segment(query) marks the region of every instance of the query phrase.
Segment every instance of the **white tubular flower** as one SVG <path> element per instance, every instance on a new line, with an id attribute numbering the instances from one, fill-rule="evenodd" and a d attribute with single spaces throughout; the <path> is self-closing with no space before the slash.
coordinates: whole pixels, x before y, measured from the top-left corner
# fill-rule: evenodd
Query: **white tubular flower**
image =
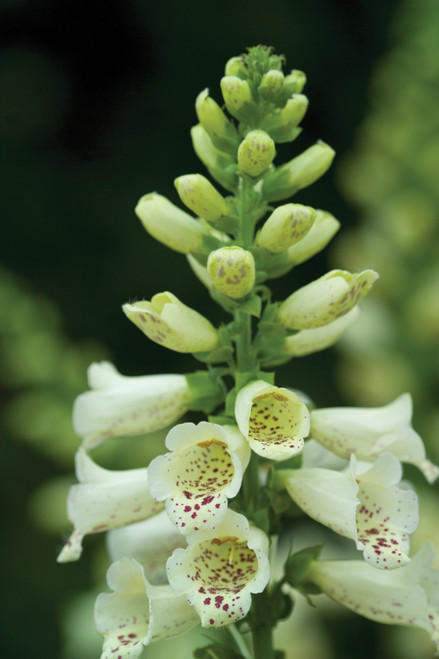
<path id="1" fill-rule="evenodd" d="M 321 327 L 301 330 L 292 336 L 286 337 L 284 349 L 286 353 L 294 357 L 304 356 L 316 352 L 320 351 L 332 346 L 340 339 L 343 334 L 359 316 L 360 311 L 359 307 L 354 307 L 353 309 L 333 322 Z"/>
<path id="2" fill-rule="evenodd" d="M 148 488 L 147 469 L 143 468 L 120 471 L 107 470 L 97 465 L 81 447 L 76 454 L 76 473 L 79 483 L 70 488 L 67 501 L 67 508 L 68 516 L 74 527 L 74 531 L 57 558 L 58 562 L 66 562 L 76 560 L 80 557 L 82 550 L 82 539 L 87 534 L 98 533 L 130 524 L 150 517 L 163 509 L 163 505 L 152 498 Z"/>
<path id="3" fill-rule="evenodd" d="M 409 562 L 409 534 L 415 531 L 419 517 L 417 497 L 414 491 L 398 487 L 402 474 L 401 466 L 398 460 L 388 452 L 381 455 L 373 466 L 363 473 L 358 473 L 355 457 L 351 458 L 350 472 L 343 473 L 321 468 L 289 470 L 279 473 L 290 496 L 308 515 L 341 535 L 353 539 L 356 543 L 357 549 L 363 550 L 365 561 L 380 569 L 390 569 L 399 567 Z"/>
<path id="4" fill-rule="evenodd" d="M 134 558 L 142 565 L 150 583 L 155 585 L 168 584 L 166 569 L 166 561 L 176 548 L 186 547 L 187 543 L 185 538 L 170 521 L 166 511 L 162 511 L 149 519 L 123 527 L 109 531 L 106 538 L 108 552 L 112 562 L 119 560 L 124 557 Z"/>
<path id="5" fill-rule="evenodd" d="M 145 577 L 143 568 L 136 560 L 125 557 L 111 565 L 107 573 L 108 586 L 115 592 L 110 594 L 102 593 L 97 598 L 95 606 L 95 619 L 97 630 L 105 639 L 101 659 L 131 658 L 140 656 L 145 645 L 178 636 L 195 626 L 200 621 L 192 606 L 188 605 L 184 596 L 176 596 L 169 585 L 157 586 L 151 585 Z"/>
<path id="6" fill-rule="evenodd" d="M 412 408 L 411 394 L 405 393 L 387 406 L 372 408 L 363 408 L 347 407 L 318 409 L 311 412 L 311 436 L 331 451 L 342 457 L 348 457 L 354 452 L 359 460 L 373 461 L 384 451 L 390 452 L 402 462 L 412 463 L 419 468 L 431 484 L 439 477 L 439 468 L 426 459 L 425 448 L 421 438 L 411 426 Z"/>
<path id="7" fill-rule="evenodd" d="M 126 315 L 149 339 L 174 351 L 185 353 L 211 350 L 218 344 L 217 332 L 211 323 L 202 315 L 185 305 L 174 295 L 168 291 L 154 295 L 151 301 L 139 301 L 134 304 L 123 304 L 123 310 Z"/>
<path id="8" fill-rule="evenodd" d="M 169 559 L 167 563 L 169 583 L 177 595 L 185 594 L 188 602 L 194 607 L 201 619 L 202 627 L 217 627 L 238 621 L 246 615 L 251 605 L 251 594 L 263 591 L 269 579 L 270 573 L 268 557 L 268 538 L 262 531 L 254 527 L 250 527 L 247 518 L 229 509 L 225 518 L 215 531 L 195 533 L 188 537 L 188 547 L 184 549 L 177 549 Z"/>
<path id="9" fill-rule="evenodd" d="M 301 452 L 304 444 L 303 438 L 307 436 L 309 432 L 310 418 L 307 406 L 302 403 L 297 395 L 289 390 L 271 385 L 264 381 L 260 380 L 251 383 L 242 388 L 236 397 L 235 415 L 240 431 L 247 439 L 252 449 L 258 454 L 264 457 L 276 460 L 284 460 Z"/>
<path id="10" fill-rule="evenodd" d="M 439 572 L 431 569 L 431 565 L 434 559 L 434 552 L 432 543 L 426 543 L 411 561 L 400 569 L 383 572 L 377 570 L 362 561 L 314 561 L 306 578 L 317 584 L 324 593 L 344 606 L 371 620 L 385 624 L 418 627 L 427 630 L 439 651 Z"/>
<path id="11" fill-rule="evenodd" d="M 167 435 L 166 445 L 170 452 L 153 460 L 148 469 L 149 486 L 152 496 L 159 501 L 166 500 L 166 509 L 171 520 L 182 534 L 187 534 L 216 528 L 227 513 L 227 499 L 236 496 L 240 488 L 244 471 L 250 459 L 250 448 L 236 427 L 201 422 L 197 426 L 192 423 L 186 423 L 175 426 Z"/>
<path id="12" fill-rule="evenodd" d="M 290 295 L 281 305 L 279 311 L 279 320 L 286 327 L 290 329 L 311 329 L 320 327 L 331 323 L 350 311 L 369 290 L 379 275 L 374 270 L 365 270 L 360 273 L 352 273 L 342 270 L 332 270 L 316 280 L 300 288 Z"/>
<path id="13" fill-rule="evenodd" d="M 187 410 L 187 403 L 189 399 L 189 389 L 185 376 L 176 374 L 139 376 L 130 377 L 121 375 L 115 367 L 109 362 L 92 363 L 88 369 L 88 380 L 91 391 L 87 391 L 76 398 L 73 411 L 73 425 L 76 433 L 85 439 L 83 445 L 89 448 L 97 445 L 106 438 L 130 436 L 153 432 L 169 425 L 181 417 Z"/>

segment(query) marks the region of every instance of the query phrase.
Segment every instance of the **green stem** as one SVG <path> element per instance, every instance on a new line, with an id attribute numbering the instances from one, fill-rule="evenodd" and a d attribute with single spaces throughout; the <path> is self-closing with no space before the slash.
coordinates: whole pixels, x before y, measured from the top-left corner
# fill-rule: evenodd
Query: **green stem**
<path id="1" fill-rule="evenodd" d="M 252 358 L 251 351 L 252 332 L 251 327 L 251 318 L 249 315 L 238 310 L 235 313 L 236 333 L 236 345 L 237 371 L 242 373 L 253 370 L 255 365 Z"/>
<path id="2" fill-rule="evenodd" d="M 251 612 L 253 623 L 252 633 L 253 645 L 254 659 L 273 659 L 272 628 L 269 614 L 270 610 L 269 603 L 265 592 L 253 595 Z"/>

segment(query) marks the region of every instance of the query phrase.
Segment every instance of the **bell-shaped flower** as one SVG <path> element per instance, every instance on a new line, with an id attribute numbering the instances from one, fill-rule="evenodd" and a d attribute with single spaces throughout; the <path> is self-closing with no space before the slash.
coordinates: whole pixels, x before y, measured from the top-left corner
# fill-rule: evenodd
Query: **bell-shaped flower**
<path id="1" fill-rule="evenodd" d="M 217 527 L 226 514 L 228 498 L 235 497 L 241 486 L 243 473 L 250 459 L 250 448 L 236 427 L 219 425 L 202 421 L 197 425 L 190 423 L 180 424 L 171 429 L 166 438 L 166 445 L 170 452 L 153 460 L 148 469 L 149 484 L 151 493 L 158 501 L 166 500 L 166 509 L 172 521 L 182 534 L 187 534 Z"/>
<path id="2" fill-rule="evenodd" d="M 258 244 L 272 253 L 278 253 L 282 252 L 303 238 L 310 230 L 316 218 L 316 211 L 310 207 L 292 203 L 282 205 L 275 209 L 265 222 L 260 231 L 257 240 Z"/>
<path id="3" fill-rule="evenodd" d="M 383 453 L 367 471 L 361 473 L 353 455 L 350 469 L 344 473 L 322 468 L 304 468 L 278 472 L 278 477 L 284 484 L 291 497 L 309 516 L 340 534 L 354 540 L 358 549 L 363 550 L 365 560 L 376 567 L 383 569 L 397 568 L 409 562 L 409 534 L 415 531 L 419 520 L 417 497 L 412 489 L 398 487 L 402 473 L 401 465 L 397 459 L 389 453 Z"/>
<path id="4" fill-rule="evenodd" d="M 137 376 L 132 377 L 121 375 L 115 367 L 109 362 L 92 363 L 88 369 L 88 380 L 91 391 L 87 391 L 76 398 L 73 411 L 73 425 L 76 433 L 84 439 L 84 446 L 89 448 L 98 444 L 106 438 L 130 436 L 153 432 L 169 425 L 185 414 L 190 396 L 189 386 L 185 376 L 176 374 Z"/>
<path id="5" fill-rule="evenodd" d="M 200 174 L 187 174 L 179 177 L 175 179 L 174 183 L 181 200 L 186 206 L 202 218 L 209 222 L 215 223 L 219 223 L 230 215 L 229 207 L 226 201 L 210 182 L 208 179 Z"/>
<path id="6" fill-rule="evenodd" d="M 369 290 L 379 275 L 374 270 L 365 270 L 360 273 L 353 274 L 347 271 L 339 270 L 333 270 L 318 279 L 300 288 L 290 295 L 281 305 L 279 311 L 279 320 L 286 327 L 290 329 L 308 329 L 317 328 L 329 324 L 350 311 Z"/>
<path id="7" fill-rule="evenodd" d="M 226 246 L 214 251 L 210 253 L 207 264 L 207 270 L 212 282 L 219 291 L 224 294 L 235 299 L 242 297 L 251 291 L 255 282 L 255 262 L 252 253 L 237 246 Z"/>
<path id="8" fill-rule="evenodd" d="M 275 146 L 274 142 L 268 134 L 261 130 L 254 130 L 249 132 L 239 146 L 237 157 L 240 171 L 252 178 L 256 178 L 262 175 L 269 167 L 275 156 Z"/>
<path id="9" fill-rule="evenodd" d="M 218 527 L 214 530 L 191 534 L 188 538 L 188 547 L 184 549 L 177 549 L 169 559 L 167 565 L 169 583 L 177 595 L 185 594 L 189 604 L 193 606 L 201 618 L 201 625 L 207 627 L 217 627 L 238 621 L 247 614 L 251 605 L 251 594 L 262 592 L 267 584 L 270 574 L 268 555 L 268 538 L 259 528 L 249 526 L 248 520 L 244 516 L 229 509 L 226 516 Z"/>
<path id="10" fill-rule="evenodd" d="M 373 461 L 384 451 L 392 453 L 402 462 L 412 463 L 419 468 L 430 483 L 434 482 L 439 475 L 439 468 L 426 459 L 425 448 L 421 438 L 411 426 L 412 408 L 411 394 L 405 393 L 388 405 L 376 408 L 362 408 L 350 407 L 314 409 L 311 414 L 311 436 L 331 451 L 342 457 L 348 458 L 354 453 L 359 460 Z"/>
<path id="11" fill-rule="evenodd" d="M 186 538 L 176 528 L 169 518 L 165 510 L 143 521 L 109 531 L 106 537 L 107 551 L 112 562 L 119 560 L 124 557 L 133 558 L 141 564 L 150 583 L 156 585 L 167 584 L 166 561 L 176 548 L 183 548 L 187 546 Z"/>
<path id="12" fill-rule="evenodd" d="M 152 193 L 142 196 L 134 210 L 145 228 L 151 236 L 171 249 L 184 254 L 201 251 L 205 239 L 210 237 L 209 231 L 197 220 L 184 211 L 180 209 L 163 196 L 156 193 Z"/>
<path id="13" fill-rule="evenodd" d="M 426 543 L 408 564 L 396 570 L 379 571 L 363 561 L 313 561 L 306 578 L 317 585 L 328 596 L 356 613 L 374 621 L 386 624 L 416 627 L 427 630 L 439 651 L 439 571 L 431 570 L 431 565 L 434 559 L 434 551 L 432 543 Z"/>
<path id="14" fill-rule="evenodd" d="M 187 631 L 199 623 L 199 618 L 193 607 L 189 606 L 184 596 L 176 596 L 169 585 L 156 586 L 149 583 L 144 574 L 143 567 L 134 559 L 125 557 L 111 565 L 107 572 L 107 584 L 114 592 L 110 594 L 104 593 L 98 595 L 95 606 L 95 619 L 97 630 L 104 638 L 103 650 L 100 659 L 132 658 L 140 656 L 145 646 L 151 643 L 175 637 Z"/>
<path id="15" fill-rule="evenodd" d="M 308 409 L 295 393 L 287 389 L 274 386 L 262 380 L 258 380 L 250 383 L 241 389 L 237 395 L 235 407 L 235 417 L 240 431 L 247 439 L 252 449 L 258 454 L 264 457 L 276 460 L 284 460 L 301 452 L 304 444 L 304 438 L 309 434 L 310 418 Z"/>
<path id="16" fill-rule="evenodd" d="M 149 339 L 174 351 L 186 353 L 212 350 L 218 344 L 218 334 L 212 324 L 202 315 L 185 305 L 174 295 L 168 291 L 154 295 L 151 301 L 139 301 L 133 304 L 123 304 L 123 310 L 126 315 Z"/>
<path id="17" fill-rule="evenodd" d="M 127 525 L 151 517 L 164 508 L 162 503 L 155 501 L 150 493 L 148 485 L 147 468 L 118 471 L 107 470 L 97 465 L 81 447 L 76 454 L 76 473 L 79 483 L 72 486 L 68 494 L 67 505 L 68 516 L 74 527 L 74 531 L 57 558 L 58 562 L 66 562 L 76 560 L 80 557 L 82 550 L 82 540 L 85 535 L 97 533 Z"/>

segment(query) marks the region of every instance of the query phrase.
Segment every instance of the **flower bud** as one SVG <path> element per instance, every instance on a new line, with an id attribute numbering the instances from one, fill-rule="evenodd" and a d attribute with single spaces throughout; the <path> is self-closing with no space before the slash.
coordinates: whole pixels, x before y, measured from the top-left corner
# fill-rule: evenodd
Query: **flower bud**
<path id="1" fill-rule="evenodd" d="M 235 127 L 219 106 L 209 95 L 207 88 L 198 95 L 195 105 L 197 115 L 200 123 L 207 132 L 212 140 L 218 147 L 236 152 L 236 149 L 239 142 L 239 137 Z"/>
<path id="2" fill-rule="evenodd" d="M 285 76 L 284 83 L 284 88 L 286 92 L 290 95 L 296 93 L 300 93 L 305 85 L 306 83 L 306 75 L 302 71 L 296 70 L 292 70 L 289 75 Z"/>
<path id="3" fill-rule="evenodd" d="M 305 236 L 309 231 L 316 217 L 316 211 L 311 207 L 291 203 L 280 206 L 276 209 L 265 222 L 258 236 L 258 244 L 262 247 L 273 253 L 278 253 L 287 249 Z"/>
<path id="4" fill-rule="evenodd" d="M 278 70 L 274 69 L 270 70 L 263 75 L 261 83 L 258 88 L 259 93 L 264 100 L 271 100 L 275 98 L 275 97 L 282 88 L 284 80 L 284 76 L 282 72 Z"/>
<path id="5" fill-rule="evenodd" d="M 175 296 L 168 292 L 156 294 L 150 301 L 139 301 L 134 304 L 123 304 L 123 310 L 127 317 L 151 340 L 172 350 L 184 353 L 206 351 L 215 348 L 218 342 L 217 332 L 210 322 L 203 316 L 185 305 Z"/>
<path id="6" fill-rule="evenodd" d="M 290 329 L 308 329 L 320 327 L 332 322 L 350 311 L 369 290 L 379 276 L 374 270 L 365 270 L 360 273 L 353 274 L 343 270 L 332 270 L 317 280 L 298 289 L 283 302 L 279 310 L 279 320 L 286 327 Z"/>
<path id="7" fill-rule="evenodd" d="M 209 171 L 210 175 L 228 191 L 233 192 L 236 188 L 238 183 L 238 179 L 235 172 L 237 168 L 235 159 L 231 156 L 223 152 L 216 148 L 208 134 L 201 124 L 198 124 L 191 129 L 191 135 L 193 147 L 196 154 Z"/>
<path id="8" fill-rule="evenodd" d="M 267 131 L 276 142 L 284 142 L 291 141 L 296 138 L 300 131 L 297 127 L 305 114 L 308 106 L 308 100 L 306 96 L 301 94 L 297 94 L 288 100 L 283 108 L 277 109 L 268 115 L 261 125 L 262 128 Z"/>
<path id="9" fill-rule="evenodd" d="M 252 99 L 251 91 L 248 82 L 236 76 L 225 76 L 222 79 L 220 84 L 223 96 L 227 109 L 231 114 L 239 119 L 242 117 L 241 111 Z"/>
<path id="10" fill-rule="evenodd" d="M 139 201 L 135 209 L 136 214 L 147 231 L 156 239 L 175 251 L 186 254 L 199 251 L 203 243 L 204 238 L 209 235 L 208 231 L 194 218 L 177 207 L 164 197 L 156 193 L 152 193 L 143 196 Z"/>
<path id="11" fill-rule="evenodd" d="M 181 176 L 175 179 L 174 183 L 181 200 L 189 208 L 198 215 L 209 222 L 216 222 L 229 215 L 229 211 L 227 203 L 220 193 L 216 190 L 209 180 L 200 174 L 190 174 Z"/>
<path id="12" fill-rule="evenodd" d="M 244 140 L 241 143 L 238 150 L 238 164 L 241 172 L 253 178 L 257 178 L 267 170 L 275 156 L 275 146 L 273 141 L 267 133 L 261 130 L 255 130 L 248 133 Z"/>
<path id="13" fill-rule="evenodd" d="M 236 56 L 231 58 L 226 62 L 225 69 L 225 76 L 237 76 L 241 78 L 247 77 L 247 70 L 242 57 Z"/>
<path id="14" fill-rule="evenodd" d="M 209 255 L 207 266 L 208 272 L 213 283 L 220 292 L 232 298 L 240 298 L 250 292 L 254 285 L 255 279 L 255 264 L 253 255 L 248 251 L 236 246 L 230 247 L 223 247 L 213 252 Z"/>
<path id="15" fill-rule="evenodd" d="M 325 173 L 331 164 L 336 151 L 323 142 L 320 141 L 284 165 L 267 174 L 264 178 L 262 185 L 262 193 L 267 201 L 277 201 L 285 199 L 291 196 L 299 190 L 313 183 Z"/>

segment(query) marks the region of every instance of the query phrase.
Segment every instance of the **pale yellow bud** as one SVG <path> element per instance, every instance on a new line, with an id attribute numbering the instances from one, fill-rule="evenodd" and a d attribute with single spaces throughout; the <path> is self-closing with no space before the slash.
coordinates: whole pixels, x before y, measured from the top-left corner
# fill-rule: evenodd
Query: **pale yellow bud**
<path id="1" fill-rule="evenodd" d="M 203 245 L 204 239 L 210 234 L 199 221 L 177 207 L 164 197 L 156 193 L 152 193 L 143 196 L 139 201 L 135 209 L 136 213 L 146 230 L 156 239 L 175 251 L 186 254 L 199 251 Z"/>
<path id="2" fill-rule="evenodd" d="M 222 79 L 220 84 L 224 100 L 227 108 L 232 115 L 239 118 L 241 115 L 240 111 L 252 100 L 251 90 L 247 82 L 236 76 L 225 76 Z"/>
<path id="3" fill-rule="evenodd" d="M 309 231 L 316 217 L 316 211 L 310 207 L 292 203 L 278 207 L 265 222 L 258 236 L 258 244 L 262 247 L 273 253 L 278 253 L 284 251 L 304 237 Z"/>
<path id="4" fill-rule="evenodd" d="M 241 171 L 251 177 L 256 178 L 262 174 L 267 170 L 275 156 L 275 144 L 269 135 L 261 130 L 254 130 L 249 133 L 241 143 L 238 150 L 238 164 Z"/>
<path id="5" fill-rule="evenodd" d="M 242 57 L 236 56 L 231 58 L 226 62 L 225 69 L 225 76 L 246 76 L 247 72 L 244 62 Z"/>
<path id="6" fill-rule="evenodd" d="M 238 183 L 238 179 L 235 173 L 237 168 L 236 161 L 233 157 L 223 152 L 216 148 L 208 134 L 201 124 L 198 124 L 191 129 L 191 137 L 194 150 L 198 157 L 206 167 L 213 178 L 217 181 L 227 190 L 233 192 L 236 188 Z"/>
<path id="7" fill-rule="evenodd" d="M 299 190 L 313 183 L 325 173 L 330 166 L 336 152 L 324 142 L 320 141 L 284 165 L 267 174 L 264 178 L 262 185 L 262 192 L 264 197 L 269 201 L 277 201 L 285 199 L 291 196 Z"/>
<path id="8" fill-rule="evenodd" d="M 254 285 L 255 279 L 255 264 L 253 255 L 248 251 L 236 246 L 230 247 L 223 247 L 211 253 L 208 258 L 207 267 L 208 272 L 211 279 L 216 288 L 222 293 L 232 298 L 238 298 L 242 297 L 251 291 Z"/>
<path id="9" fill-rule="evenodd" d="M 215 348 L 218 342 L 217 332 L 213 326 L 205 317 L 185 305 L 174 295 L 168 291 L 154 295 L 150 302 L 145 300 L 123 305 L 123 310 L 127 317 L 151 340 L 174 351 L 185 353 L 205 351 Z"/>
<path id="10" fill-rule="evenodd" d="M 284 77 L 283 73 L 280 71 L 275 69 L 271 70 L 264 74 L 260 85 L 259 86 L 258 90 L 261 95 L 265 100 L 272 100 L 283 87 Z"/>
<path id="11" fill-rule="evenodd" d="M 325 211 L 317 210 L 315 220 L 307 234 L 298 242 L 288 248 L 287 253 L 287 261 L 293 265 L 297 265 L 309 259 L 323 249 L 330 241 L 340 227 L 340 222 L 332 215 Z"/>
<path id="12" fill-rule="evenodd" d="M 229 215 L 229 209 L 227 203 L 220 193 L 216 190 L 209 180 L 200 174 L 191 174 L 178 177 L 174 182 L 180 198 L 185 205 L 198 215 L 207 221 L 214 223 Z"/>
<path id="13" fill-rule="evenodd" d="M 267 116 L 265 120 L 261 123 L 261 128 L 267 131 L 276 142 L 285 142 L 290 141 L 296 138 L 300 131 L 297 127 L 305 114 L 308 106 L 308 100 L 306 96 L 302 94 L 296 94 L 288 100 L 283 108 L 277 109 Z"/>
<path id="14" fill-rule="evenodd" d="M 369 290 L 379 276 L 374 270 L 365 270 L 360 273 L 352 273 L 342 270 L 333 270 L 311 283 L 298 289 L 283 302 L 279 310 L 279 320 L 286 327 L 290 329 L 307 329 L 318 328 L 334 321 L 350 311 Z"/>
<path id="15" fill-rule="evenodd" d="M 228 128 L 229 121 L 224 113 L 219 106 L 209 95 L 207 89 L 204 89 L 197 97 L 195 104 L 196 113 L 201 124 L 211 136 L 221 136 L 225 134 Z"/>
<path id="16" fill-rule="evenodd" d="M 301 92 L 306 83 L 306 76 L 304 72 L 297 70 L 292 70 L 289 75 L 285 76 L 284 83 L 284 87 L 290 94 L 297 93 Z"/>

